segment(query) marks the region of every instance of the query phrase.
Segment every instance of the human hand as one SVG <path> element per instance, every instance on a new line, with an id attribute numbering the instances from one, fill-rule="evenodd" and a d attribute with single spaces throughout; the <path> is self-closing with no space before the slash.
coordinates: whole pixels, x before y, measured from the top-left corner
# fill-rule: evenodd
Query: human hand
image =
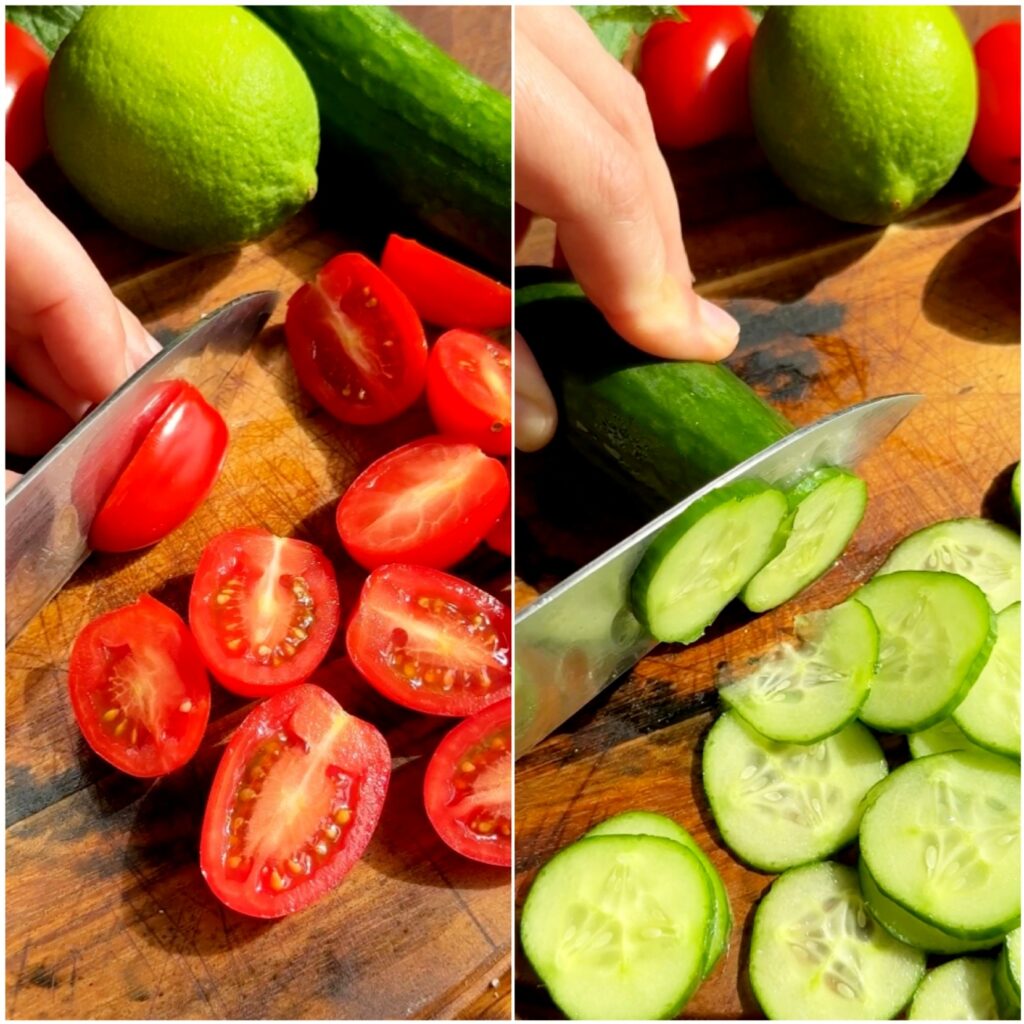
<path id="1" fill-rule="evenodd" d="M 677 197 L 668 169 L 658 148 L 642 88 L 632 76 L 605 51 L 583 19 L 572 8 L 529 6 L 516 9 L 516 202 L 531 212 L 554 219 L 561 249 L 580 286 L 621 336 L 642 350 L 658 357 L 715 361 L 728 355 L 738 342 L 739 326 L 727 312 L 696 294 L 682 238 Z M 534 451 L 549 441 L 557 424 L 553 399 L 527 346 L 516 336 L 516 444 L 521 450 Z"/>
<path id="2" fill-rule="evenodd" d="M 6 379 L 6 450 L 18 455 L 37 456 L 45 453 L 96 403 L 102 400 L 161 348 L 131 312 L 117 300 L 79 242 L 8 164 L 6 168 L 6 363 L 18 380 Z M 18 475 L 8 472 L 5 479 L 8 488 Z"/>

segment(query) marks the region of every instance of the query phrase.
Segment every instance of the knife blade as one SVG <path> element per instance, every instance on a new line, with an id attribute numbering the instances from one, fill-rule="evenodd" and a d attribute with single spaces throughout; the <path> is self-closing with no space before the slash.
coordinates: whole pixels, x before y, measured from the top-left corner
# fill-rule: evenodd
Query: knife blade
<path id="1" fill-rule="evenodd" d="M 735 480 L 754 479 L 785 488 L 809 471 L 827 465 L 851 468 L 888 436 L 923 397 L 917 394 L 898 394 L 870 400 L 839 411 L 794 432 L 714 480 L 663 513 L 528 605 L 514 620 L 516 749 L 517 758 L 534 746 L 650 652 L 659 643 L 646 632 L 630 611 L 629 582 L 642 556 L 658 532 L 706 494 Z"/>
<path id="2" fill-rule="evenodd" d="M 267 321 L 279 297 L 276 292 L 264 291 L 241 296 L 206 316 L 179 335 L 83 419 L 56 447 L 37 463 L 6 493 L 6 638 L 8 645 L 31 619 L 70 578 L 91 552 L 86 541 L 95 515 L 135 448 L 140 416 L 157 391 L 169 380 L 184 380 L 196 387 L 211 403 L 231 369 L 223 354 L 245 350 Z"/>

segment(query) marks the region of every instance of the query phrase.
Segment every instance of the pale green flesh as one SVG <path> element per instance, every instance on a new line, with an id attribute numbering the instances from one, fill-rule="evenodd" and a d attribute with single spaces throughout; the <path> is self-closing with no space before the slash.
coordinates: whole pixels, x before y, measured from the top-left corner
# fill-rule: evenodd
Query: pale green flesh
<path id="1" fill-rule="evenodd" d="M 756 911 L 749 963 L 751 983 L 761 1007 L 770 1019 L 813 1020 L 890 1019 L 907 1003 L 924 972 L 925 954 L 896 940 L 866 913 L 854 869 L 828 861 L 790 870 L 776 880 Z"/>
<path id="2" fill-rule="evenodd" d="M 945 571 L 963 576 L 980 586 L 996 613 L 1021 600 L 1020 537 L 1009 529 L 984 519 L 970 518 L 941 522 L 912 534 L 897 546 L 879 571 L 879 575 L 904 570 Z"/>
<path id="3" fill-rule="evenodd" d="M 897 768 L 871 796 L 860 827 L 860 853 L 880 891 L 918 917 L 952 935 L 970 940 L 997 937 L 1020 923 L 1020 770 L 1013 761 L 993 754 L 957 751 L 911 761 Z"/>
<path id="4" fill-rule="evenodd" d="M 953 712 L 953 719 L 965 734 L 976 743 L 997 753 L 1019 758 L 1021 753 L 1020 710 L 1021 666 L 1020 631 L 1020 602 L 1003 610 L 997 617 L 997 638 L 988 661 L 967 695 Z"/>
<path id="5" fill-rule="evenodd" d="M 908 1013 L 908 1019 L 931 1020 L 999 1020 L 999 1015 L 993 992 L 993 960 L 976 957 L 962 957 L 946 963 L 929 971 L 915 994 Z"/>
<path id="6" fill-rule="evenodd" d="M 1010 979 L 1019 997 L 1021 988 L 1020 975 L 1021 930 L 1019 927 L 1007 936 L 1006 946 L 1009 974 Z"/>
<path id="7" fill-rule="evenodd" d="M 674 840 L 644 835 L 609 835 L 582 839 L 558 853 L 536 877 L 522 911 L 521 937 L 525 954 L 561 1009 L 572 1019 L 662 1019 L 677 1015 L 700 981 L 713 915 L 713 895 L 705 873 L 695 855 Z"/>
<path id="8" fill-rule="evenodd" d="M 993 616 L 982 591 L 962 578 L 949 573 L 908 572 L 877 576 L 853 595 L 870 609 L 879 629 L 879 663 L 866 701 L 860 711 L 861 720 L 875 729 L 897 732 L 916 732 L 946 717 L 960 701 L 982 667 L 993 640 Z"/>
<path id="9" fill-rule="evenodd" d="M 742 600 L 751 611 L 760 612 L 776 607 L 788 600 L 820 577 L 841 555 L 863 516 L 866 505 L 866 489 L 863 481 L 851 474 L 841 474 L 825 481 L 799 503 L 792 516 L 790 531 L 782 551 L 753 577 L 742 592 Z"/>
<path id="10" fill-rule="evenodd" d="M 802 642 L 797 648 L 786 642 L 759 660 L 752 672 L 720 689 L 720 698 L 763 735 L 782 742 L 811 743 L 835 733 L 852 719 L 868 696 L 878 652 L 878 632 L 870 611 L 854 600 L 829 609 L 797 617 L 794 630 Z"/>
<path id="11" fill-rule="evenodd" d="M 993 989 L 996 1001 L 1003 1019 L 1019 1020 L 1021 1010 L 1019 968 L 1020 954 L 1020 929 L 1018 928 L 1008 935 L 996 961 L 993 979 Z"/>
<path id="12" fill-rule="evenodd" d="M 948 718 L 922 731 L 911 733 L 907 737 L 911 755 L 914 759 L 955 750 L 969 750 L 980 751 L 984 749 L 974 743 L 966 736 L 952 718 Z"/>
<path id="13" fill-rule="evenodd" d="M 855 837 L 860 819 L 862 800 L 870 788 L 887 774 L 887 764 L 878 743 L 863 726 L 855 722 L 829 738 L 810 745 L 783 744 L 764 738 L 732 711 L 720 716 L 707 738 L 703 758 L 704 784 L 717 826 L 730 849 L 746 863 L 765 871 L 777 871 L 828 856 Z"/>

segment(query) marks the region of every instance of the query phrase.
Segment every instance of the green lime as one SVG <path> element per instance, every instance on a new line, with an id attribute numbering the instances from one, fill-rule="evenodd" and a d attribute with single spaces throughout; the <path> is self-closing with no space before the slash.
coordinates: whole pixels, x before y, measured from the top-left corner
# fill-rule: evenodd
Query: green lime
<path id="1" fill-rule="evenodd" d="M 976 116 L 977 84 L 972 49 L 955 14 L 947 7 L 867 6 L 769 7 L 755 35 L 750 64 L 750 101 L 757 136 L 773 168 L 798 197 L 840 219 L 864 224 L 887 224 L 921 205 L 949 180 L 966 151 Z"/>
<path id="2" fill-rule="evenodd" d="M 88 8 L 53 58 L 45 100 L 48 137 L 56 160 L 76 189 L 105 217 L 126 232 L 152 244 L 177 251 L 218 249 L 263 236 L 300 208 L 315 194 L 319 128 L 316 100 L 305 73 L 286 45 L 263 23 L 243 8 L 219 6 L 99 6 Z"/>

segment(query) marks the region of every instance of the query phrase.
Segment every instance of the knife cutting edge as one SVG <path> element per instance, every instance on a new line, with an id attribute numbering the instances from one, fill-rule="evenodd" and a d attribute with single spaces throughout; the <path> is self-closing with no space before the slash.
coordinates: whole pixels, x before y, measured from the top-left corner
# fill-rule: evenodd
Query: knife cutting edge
<path id="1" fill-rule="evenodd" d="M 853 467 L 893 431 L 923 397 L 918 394 L 898 394 L 861 402 L 799 429 L 740 464 L 676 504 L 527 606 L 515 619 L 515 756 L 520 757 L 634 665 L 659 643 L 645 631 L 630 610 L 629 582 L 642 556 L 658 532 L 710 491 L 738 480 L 756 479 L 770 485 L 789 486 L 805 473 L 822 466 Z"/>
<path id="2" fill-rule="evenodd" d="M 86 540 L 96 513 L 135 449 L 138 419 L 158 388 L 167 380 L 182 379 L 196 387 L 211 403 L 232 368 L 223 354 L 244 351 L 266 323 L 277 301 L 277 292 L 265 291 L 241 296 L 207 315 L 179 335 L 83 419 L 59 444 L 31 468 L 6 494 L 6 638 L 8 645 L 32 618 L 68 580 L 91 553 Z"/>

